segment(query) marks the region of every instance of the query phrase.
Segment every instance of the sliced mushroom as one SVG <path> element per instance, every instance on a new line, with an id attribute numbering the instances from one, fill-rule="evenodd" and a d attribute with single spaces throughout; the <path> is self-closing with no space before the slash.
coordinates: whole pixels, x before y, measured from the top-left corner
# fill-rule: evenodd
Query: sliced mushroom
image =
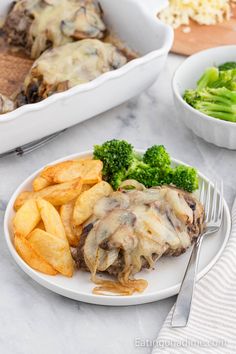
<path id="1" fill-rule="evenodd" d="M 99 38 L 99 39 L 103 38 L 106 30 L 106 26 L 99 16 L 97 12 L 94 11 L 94 9 L 84 7 L 80 7 L 75 14 L 71 20 L 63 20 L 61 23 L 61 29 L 64 35 L 77 39 L 94 38 Z"/>
<path id="2" fill-rule="evenodd" d="M 128 196 L 124 193 L 117 192 L 113 192 L 110 197 L 107 197 L 100 199 L 94 208 L 94 215 L 95 215 L 99 218 L 101 218 L 105 216 L 108 212 L 114 209 L 127 209 L 129 206 L 129 200 Z"/>

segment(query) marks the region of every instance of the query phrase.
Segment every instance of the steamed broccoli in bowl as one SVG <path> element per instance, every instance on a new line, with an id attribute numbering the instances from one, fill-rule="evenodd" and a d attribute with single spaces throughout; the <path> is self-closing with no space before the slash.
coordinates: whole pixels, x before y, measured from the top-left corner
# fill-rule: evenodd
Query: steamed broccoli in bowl
<path id="1" fill-rule="evenodd" d="M 222 64 L 218 67 L 220 71 L 235 69 L 236 69 L 236 62 L 227 62 L 223 64 Z"/>
<path id="2" fill-rule="evenodd" d="M 186 102 L 194 108 L 207 115 L 220 119 L 232 122 L 236 122 L 236 62 L 228 62 L 216 67 L 212 67 L 205 70 L 205 71 L 198 81 L 196 89 L 186 90 L 183 97 Z"/>
<path id="3" fill-rule="evenodd" d="M 155 145 L 146 150 L 144 154 L 142 155 L 135 152 L 131 144 L 123 140 L 118 140 L 114 139 L 103 144 L 94 146 L 94 158 L 103 161 L 103 179 L 110 183 L 116 191 L 124 180 L 131 179 L 138 181 L 148 188 L 155 186 L 160 186 L 166 184 L 172 184 L 181 189 L 192 192 L 198 188 L 198 177 L 196 169 L 187 166 L 181 165 L 174 168 L 171 165 L 171 158 L 163 145 Z"/>

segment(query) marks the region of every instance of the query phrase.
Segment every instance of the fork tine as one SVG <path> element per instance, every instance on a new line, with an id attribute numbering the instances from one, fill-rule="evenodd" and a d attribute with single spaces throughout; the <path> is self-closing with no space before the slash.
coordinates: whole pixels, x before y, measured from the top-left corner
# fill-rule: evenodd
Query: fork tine
<path id="1" fill-rule="evenodd" d="M 219 201 L 219 208 L 217 216 L 217 220 L 215 221 L 220 221 L 220 222 L 222 221 L 223 213 L 223 183 L 221 180 L 220 186 Z"/>
<path id="2" fill-rule="evenodd" d="M 204 206 L 205 202 L 205 182 L 206 181 L 202 180 L 201 186 L 199 199 L 202 205 L 203 204 Z"/>
<path id="3" fill-rule="evenodd" d="M 212 184 L 202 181 L 199 198 L 200 202 L 203 204 L 205 211 L 205 221 L 208 225 L 209 223 L 214 224 L 220 224 L 222 220 L 223 210 L 223 184 L 222 180 L 219 187 L 219 185 L 216 181 Z"/>
<path id="4" fill-rule="evenodd" d="M 217 217 L 217 203 L 219 191 L 218 190 L 218 186 L 217 182 L 215 182 L 213 188 L 212 206 L 211 215 L 211 221 L 215 221 Z"/>
<path id="5" fill-rule="evenodd" d="M 209 221 L 211 216 L 210 210 L 210 206 L 211 190 L 211 184 L 208 183 L 207 185 L 206 196 L 205 203 L 205 207 L 206 223 L 210 222 Z"/>

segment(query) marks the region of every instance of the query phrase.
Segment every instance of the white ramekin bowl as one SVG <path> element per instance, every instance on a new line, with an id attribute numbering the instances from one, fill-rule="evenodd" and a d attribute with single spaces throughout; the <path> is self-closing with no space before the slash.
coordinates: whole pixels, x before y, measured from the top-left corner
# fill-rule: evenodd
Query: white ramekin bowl
<path id="1" fill-rule="evenodd" d="M 195 134 L 205 140 L 218 146 L 230 149 L 236 149 L 236 123 L 234 123 L 218 119 L 208 116 L 200 112 L 193 108 L 184 101 L 183 96 L 186 89 L 195 88 L 197 81 L 203 73 L 206 68 L 213 66 L 217 66 L 225 62 L 232 61 L 236 61 L 236 45 L 229 46 L 223 46 L 205 50 L 191 56 L 183 62 L 175 72 L 172 83 L 173 92 L 179 120 L 180 118 L 188 128 L 192 130 Z"/>

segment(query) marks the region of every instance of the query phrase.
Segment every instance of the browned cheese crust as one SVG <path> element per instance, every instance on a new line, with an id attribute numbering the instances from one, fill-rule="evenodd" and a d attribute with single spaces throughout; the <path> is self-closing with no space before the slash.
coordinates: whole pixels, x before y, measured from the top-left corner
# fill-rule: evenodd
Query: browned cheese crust
<path id="1" fill-rule="evenodd" d="M 51 47 L 57 47 L 72 41 L 87 38 L 96 38 L 100 39 L 104 37 L 106 32 L 106 27 L 102 19 L 102 11 L 96 0 L 19 0 L 14 3 L 10 10 L 5 22 L 3 29 L 5 31 L 9 44 L 23 48 L 33 59 L 37 58 L 47 49 Z"/>

